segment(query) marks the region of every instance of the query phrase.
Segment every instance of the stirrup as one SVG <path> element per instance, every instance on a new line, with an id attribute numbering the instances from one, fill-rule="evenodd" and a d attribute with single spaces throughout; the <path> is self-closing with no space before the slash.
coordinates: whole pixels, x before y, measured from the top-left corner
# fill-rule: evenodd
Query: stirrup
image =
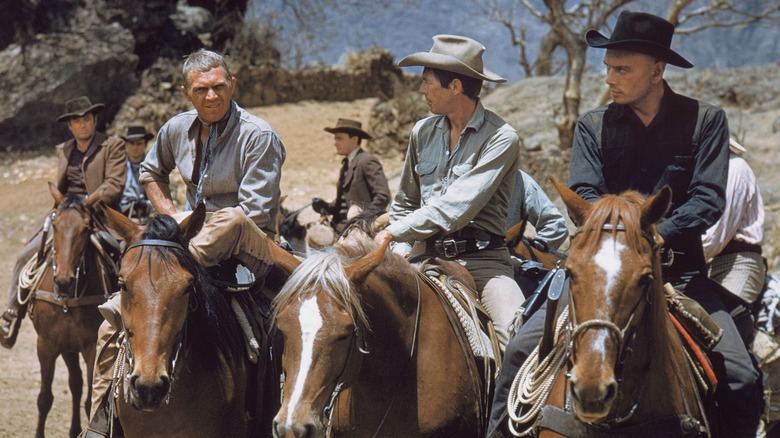
<path id="1" fill-rule="evenodd" d="M 0 345 L 5 348 L 10 349 L 14 346 L 20 327 L 21 319 L 18 312 L 11 308 L 7 308 L 0 316 Z"/>

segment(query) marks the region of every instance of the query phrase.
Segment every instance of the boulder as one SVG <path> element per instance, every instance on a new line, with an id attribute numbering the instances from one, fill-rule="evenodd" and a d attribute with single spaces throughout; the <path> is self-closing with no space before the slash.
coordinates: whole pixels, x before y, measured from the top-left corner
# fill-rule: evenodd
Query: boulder
<path id="1" fill-rule="evenodd" d="M 12 44 L 0 53 L 0 72 L 6 80 L 0 86 L 0 95 L 4 96 L 4 104 L 0 109 L 0 132 L 4 132 L 2 148 L 7 149 L 29 149 L 52 145 L 65 140 L 69 134 L 64 123 L 56 123 L 56 118 L 64 112 L 66 101 L 85 94 L 94 102 L 100 102 L 106 105 L 99 118 L 99 129 L 103 128 L 102 123 L 112 120 L 122 101 L 135 90 L 137 83 L 135 72 L 138 58 L 133 52 L 133 39 L 131 33 L 117 24 L 90 27 L 82 33 L 67 33 L 39 34 L 25 45 Z"/>

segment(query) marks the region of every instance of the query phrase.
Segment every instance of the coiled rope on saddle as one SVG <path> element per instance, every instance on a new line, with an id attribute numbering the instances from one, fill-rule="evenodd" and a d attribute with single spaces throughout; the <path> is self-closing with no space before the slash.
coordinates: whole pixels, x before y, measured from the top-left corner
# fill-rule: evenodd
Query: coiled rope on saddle
<path id="1" fill-rule="evenodd" d="M 45 249 L 43 253 L 43 259 L 39 264 L 39 254 L 37 251 L 27 262 L 20 273 L 17 291 L 17 300 L 19 304 L 26 305 L 32 299 L 33 293 L 27 293 L 26 297 L 22 297 L 22 290 L 31 291 L 37 290 L 41 283 L 45 272 L 49 265 L 53 253 L 52 249 L 53 233 L 48 235 L 45 244 Z"/>
<path id="2" fill-rule="evenodd" d="M 516 437 L 530 436 L 534 433 L 540 412 L 551 392 L 554 381 L 567 360 L 569 352 L 569 338 L 571 333 L 569 325 L 569 309 L 567 305 L 557 320 L 555 332 L 555 339 L 559 339 L 565 335 L 566 339 L 555 343 L 549 354 L 539 364 L 539 345 L 535 348 L 521 367 L 511 385 L 507 401 L 509 420 L 509 431 Z"/>

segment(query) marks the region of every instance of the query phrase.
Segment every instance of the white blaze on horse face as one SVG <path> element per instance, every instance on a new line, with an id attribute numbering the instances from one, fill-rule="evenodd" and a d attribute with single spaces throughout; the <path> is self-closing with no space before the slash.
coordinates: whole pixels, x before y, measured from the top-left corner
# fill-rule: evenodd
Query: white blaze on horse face
<path id="1" fill-rule="evenodd" d="M 292 416 L 296 409 L 295 408 L 302 395 L 308 372 L 313 362 L 313 346 L 318 332 L 322 326 L 323 322 L 316 296 L 312 296 L 301 304 L 299 314 L 299 320 L 301 331 L 302 340 L 301 355 L 299 363 L 299 370 L 291 396 L 288 404 L 287 415 L 287 424 L 293 425 Z"/>
<path id="2" fill-rule="evenodd" d="M 607 299 L 605 303 L 608 308 L 612 306 L 609 299 L 611 290 L 614 287 L 615 281 L 622 268 L 621 252 L 627 247 L 625 245 L 611 237 L 602 242 L 600 249 L 595 255 L 594 260 L 599 268 L 603 271 L 606 281 L 604 288 Z M 608 334 L 605 332 L 604 337 Z"/>

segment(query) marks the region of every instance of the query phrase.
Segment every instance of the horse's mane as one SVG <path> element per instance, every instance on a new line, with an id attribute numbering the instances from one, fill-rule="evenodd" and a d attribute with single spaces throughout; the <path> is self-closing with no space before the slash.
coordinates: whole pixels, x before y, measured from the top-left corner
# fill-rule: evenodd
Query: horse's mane
<path id="1" fill-rule="evenodd" d="M 360 296 L 345 274 L 344 268 L 375 249 L 373 241 L 369 235 L 361 231 L 351 232 L 348 237 L 339 241 L 332 246 L 311 253 L 291 275 L 280 292 L 274 300 L 273 306 L 277 314 L 294 300 L 305 299 L 312 291 L 320 290 L 328 295 L 348 312 L 355 323 L 368 328 L 369 324 Z M 382 274 L 389 272 L 397 272 L 404 263 L 408 271 L 412 268 L 399 256 L 388 252 L 374 272 L 386 278 L 390 276 Z"/>
<path id="2" fill-rule="evenodd" d="M 668 367 L 671 363 L 665 360 L 681 348 L 679 341 L 668 319 L 659 254 L 648 244 L 646 236 L 655 230 L 643 230 L 641 224 L 641 213 L 640 206 L 644 199 L 643 195 L 635 191 L 627 191 L 617 195 L 605 195 L 595 203 L 585 223 L 579 231 L 577 247 L 585 248 L 586 256 L 596 251 L 603 233 L 610 233 L 614 236 L 618 233 L 617 224 L 623 222 L 628 249 L 651 259 L 654 279 L 649 298 L 649 310 L 646 328 L 653 327 L 657 332 L 648 337 L 652 340 L 650 356 L 655 363 Z M 611 229 L 606 230 L 604 225 L 611 225 Z M 675 372 L 668 368 L 667 371 Z"/>
<path id="3" fill-rule="evenodd" d="M 189 252 L 173 248 L 159 246 L 151 253 L 157 255 L 149 257 L 149 263 L 161 263 L 170 267 L 170 255 L 175 256 L 183 268 L 193 274 L 193 290 L 190 300 L 190 312 L 187 323 L 187 348 L 197 350 L 200 361 L 209 361 L 205 365 L 215 369 L 220 364 L 218 356 L 215 352 L 220 352 L 225 356 L 229 363 L 238 359 L 243 352 L 242 340 L 243 336 L 239 328 L 227 297 L 216 287 L 212 278 Z M 187 249 L 188 244 L 183 237 L 175 220 L 166 214 L 150 217 L 141 239 L 159 239 L 178 243 Z"/>

